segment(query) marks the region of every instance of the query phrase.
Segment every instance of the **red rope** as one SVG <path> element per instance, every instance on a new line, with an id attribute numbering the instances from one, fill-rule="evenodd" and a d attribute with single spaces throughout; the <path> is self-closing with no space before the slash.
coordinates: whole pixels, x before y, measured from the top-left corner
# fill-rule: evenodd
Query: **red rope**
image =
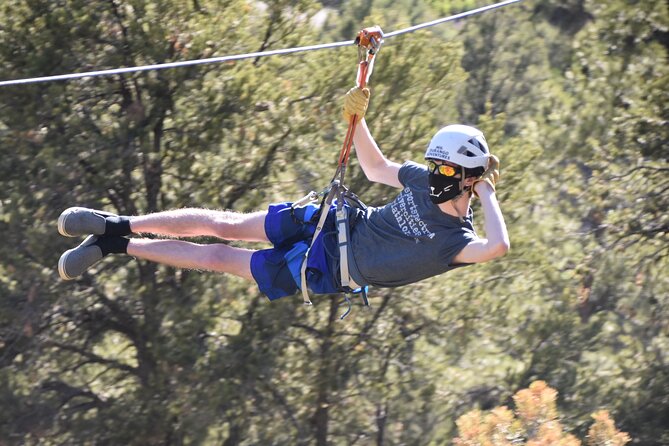
<path id="1" fill-rule="evenodd" d="M 340 169 L 347 164 L 350 156 L 356 126 L 358 122 L 358 115 L 353 115 L 350 119 L 343 146 L 340 153 L 339 160 L 339 167 Z M 359 62 L 357 77 L 357 84 L 359 88 L 364 89 L 367 83 L 367 75 L 370 63 L 374 55 L 369 53 L 367 60 Z"/>

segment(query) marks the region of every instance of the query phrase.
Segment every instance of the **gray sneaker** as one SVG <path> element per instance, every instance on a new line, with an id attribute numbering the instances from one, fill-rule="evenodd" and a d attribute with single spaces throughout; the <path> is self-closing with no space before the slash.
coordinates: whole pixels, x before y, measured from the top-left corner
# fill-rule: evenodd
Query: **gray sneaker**
<path id="1" fill-rule="evenodd" d="M 102 251 L 97 245 L 93 245 L 99 238 L 95 235 L 91 235 L 84 240 L 80 245 L 63 253 L 60 258 L 58 264 L 58 269 L 60 277 L 64 280 L 72 280 L 81 275 L 88 269 L 103 258 Z"/>
<path id="2" fill-rule="evenodd" d="M 104 235 L 106 225 L 105 218 L 109 216 L 116 216 L 116 214 L 80 207 L 71 207 L 62 212 L 58 219 L 58 231 L 61 235 L 69 237 L 74 237 L 91 234 L 96 235 Z"/>

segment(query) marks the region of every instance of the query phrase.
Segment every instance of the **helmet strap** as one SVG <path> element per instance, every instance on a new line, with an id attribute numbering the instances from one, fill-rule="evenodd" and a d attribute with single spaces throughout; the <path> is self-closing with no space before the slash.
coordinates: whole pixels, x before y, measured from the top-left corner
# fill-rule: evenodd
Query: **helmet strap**
<path id="1" fill-rule="evenodd" d="M 467 192 L 471 194 L 471 190 L 467 191 L 464 184 L 465 180 L 465 169 L 462 165 L 461 167 L 460 192 L 458 195 L 452 199 L 452 204 L 455 211 L 461 223 L 464 223 L 464 218 L 466 215 L 467 211 L 465 211 L 465 215 L 461 215 L 456 203 L 457 200 L 461 197 Z"/>

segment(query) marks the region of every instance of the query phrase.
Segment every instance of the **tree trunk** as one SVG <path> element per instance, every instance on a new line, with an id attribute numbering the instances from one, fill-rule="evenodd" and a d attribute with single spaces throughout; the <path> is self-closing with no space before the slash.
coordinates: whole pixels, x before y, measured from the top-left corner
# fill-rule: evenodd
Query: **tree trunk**
<path id="1" fill-rule="evenodd" d="M 337 319 L 337 315 L 338 305 L 336 296 L 330 296 L 330 311 L 327 326 L 323 333 L 323 339 L 320 351 L 320 364 L 317 381 L 318 390 L 316 404 L 316 409 L 313 418 L 313 422 L 315 427 L 316 446 L 327 446 L 329 415 L 329 405 L 330 395 L 334 381 L 334 364 L 331 354 L 331 349 L 333 345 L 333 336 L 335 329 L 334 325 Z"/>

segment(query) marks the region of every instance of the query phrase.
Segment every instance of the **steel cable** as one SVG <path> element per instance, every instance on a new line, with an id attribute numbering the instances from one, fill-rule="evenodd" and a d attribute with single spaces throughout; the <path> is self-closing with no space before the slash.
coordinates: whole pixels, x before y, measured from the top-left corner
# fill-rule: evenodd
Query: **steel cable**
<path id="1" fill-rule="evenodd" d="M 282 49 L 233 55 L 149 65 L 102 70 L 86 72 L 19 79 L 0 81 L 0 87 L 15 85 L 38 83 L 104 76 L 182 67 L 234 61 L 252 58 L 264 57 L 333 48 L 354 45 L 354 40 L 345 41 Z M 412 32 L 447 22 L 460 19 L 522 1 L 523 0 L 507 0 L 501 2 L 443 18 L 384 34 L 384 39 Z"/>

